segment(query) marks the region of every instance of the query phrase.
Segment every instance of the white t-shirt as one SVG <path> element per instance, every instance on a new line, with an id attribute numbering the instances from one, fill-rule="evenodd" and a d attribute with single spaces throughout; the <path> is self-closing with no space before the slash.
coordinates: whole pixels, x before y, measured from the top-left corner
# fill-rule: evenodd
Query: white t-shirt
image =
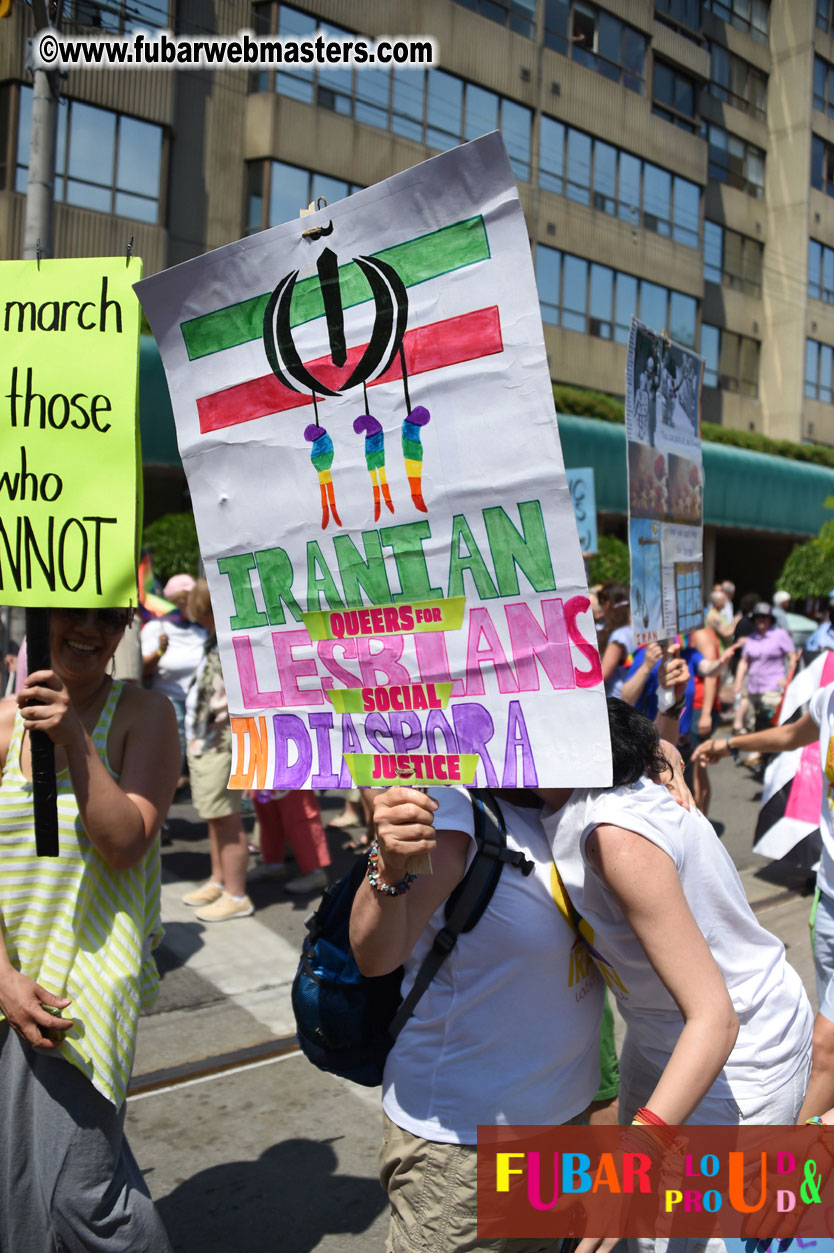
<path id="1" fill-rule="evenodd" d="M 827 897 L 834 898 L 834 815 L 831 810 L 834 805 L 834 750 L 832 736 L 834 732 L 834 682 L 818 690 L 812 699 L 809 708 L 810 717 L 820 728 L 820 758 L 823 781 L 823 793 L 820 818 L 820 828 L 822 840 L 822 853 L 817 875 L 817 886 Z"/>
<path id="2" fill-rule="evenodd" d="M 142 628 L 141 643 L 143 656 L 149 656 L 158 650 L 160 637 L 164 633 L 168 638 L 168 645 L 151 680 L 151 688 L 164 694 L 175 701 L 184 701 L 188 687 L 202 656 L 207 633 L 204 628 L 195 623 L 184 625 L 168 620 L 152 619 Z"/>
<path id="3" fill-rule="evenodd" d="M 501 801 L 509 848 L 522 850 L 536 865 L 529 877 L 505 864 L 489 905 L 473 929 L 461 936 L 404 1027 L 388 1057 L 383 1079 L 383 1108 L 394 1123 L 413 1134 L 437 1142 L 475 1144 L 477 1124 L 564 1123 L 579 1114 L 594 1097 L 599 1085 L 599 1040 L 603 984 L 584 947 L 554 901 L 551 852 L 540 823 L 540 808 L 524 809 Z M 430 791 L 440 805 L 435 815 L 436 830 L 461 830 L 472 836 L 467 866 L 475 853 L 473 803 L 464 788 L 443 788 Z M 445 920 L 444 905 L 434 914 L 405 964 L 403 995 L 409 991 L 418 968 Z"/>
<path id="4" fill-rule="evenodd" d="M 654 970 L 616 901 L 585 855 L 586 836 L 599 824 L 612 824 L 638 833 L 662 849 L 675 863 L 687 902 L 725 980 L 740 1024 L 737 1041 L 710 1095 L 739 1098 L 766 1095 L 788 1081 L 805 1060 L 811 1045 L 812 1011 L 799 976 L 786 961 L 784 945 L 756 921 L 732 861 L 706 818 L 677 804 L 665 789 L 643 778 L 634 785 L 603 791 L 576 790 L 559 813 L 543 816 L 543 825 L 551 838 L 554 859 L 572 901 L 589 930 L 586 936 L 627 1023 L 629 1038 L 656 1067 L 664 1067 L 683 1028 L 682 1014 Z"/>
<path id="5" fill-rule="evenodd" d="M 622 662 L 616 669 L 605 685 L 606 696 L 612 698 L 620 697 L 623 684 L 630 668 L 630 664 L 625 664 L 629 655 L 633 653 L 635 648 L 633 629 L 631 625 L 625 625 L 613 631 L 609 637 L 607 644 L 619 644 L 623 652 Z"/>

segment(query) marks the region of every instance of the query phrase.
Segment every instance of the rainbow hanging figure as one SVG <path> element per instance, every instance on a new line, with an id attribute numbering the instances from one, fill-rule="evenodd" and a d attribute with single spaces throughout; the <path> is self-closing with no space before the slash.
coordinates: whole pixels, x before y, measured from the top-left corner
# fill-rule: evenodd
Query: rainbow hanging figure
<path id="1" fill-rule="evenodd" d="M 378 420 L 371 415 L 366 413 L 355 420 L 353 424 L 354 433 L 365 435 L 364 454 L 373 489 L 374 513 L 374 521 L 379 520 L 381 513 L 381 493 L 387 507 L 391 513 L 395 512 L 386 476 L 385 466 L 384 435 L 382 427 Z"/>
<path id="2" fill-rule="evenodd" d="M 402 446 L 405 467 L 409 483 L 412 500 L 416 508 L 423 512 L 428 512 L 422 493 L 422 471 L 423 449 L 421 439 L 421 428 L 426 426 L 430 420 L 430 413 L 424 406 L 418 405 L 409 412 L 402 425 Z"/>
<path id="3" fill-rule="evenodd" d="M 263 345 L 272 373 L 282 386 L 296 393 L 312 395 L 316 420 L 305 428 L 304 437 L 312 445 L 311 458 L 320 478 L 323 529 L 327 528 L 331 518 L 341 527 L 331 475 L 335 445 L 325 429 L 319 426 L 317 398 L 337 398 L 362 385 L 365 412 L 352 422 L 354 433 L 364 435 L 365 460 L 372 484 L 375 522 L 381 517 L 382 501 L 393 515 L 395 510 L 385 470 L 384 432 L 379 421 L 368 412 L 367 384 L 385 381 L 398 357 L 406 411 L 401 430 L 403 458 L 413 504 L 420 512 L 429 513 L 422 491 L 423 448 L 420 430 L 430 422 L 429 410 L 421 405 L 412 407 L 409 391 L 409 373 L 405 343 L 409 309 L 408 294 L 404 280 L 392 264 L 378 256 L 355 256 L 350 261 L 364 277 L 374 302 L 374 320 L 368 343 L 349 354 L 346 340 L 342 283 L 349 266 L 341 265 L 335 252 L 327 245 L 316 262 L 332 366 L 337 369 L 322 380 L 305 363 L 293 335 L 292 299 L 300 271 L 287 272 L 278 282 L 268 300 L 263 314 Z M 332 225 L 318 232 L 330 235 Z M 349 376 L 339 383 L 343 371 Z"/>
<path id="4" fill-rule="evenodd" d="M 311 460 L 318 474 L 320 486 L 322 511 L 322 530 L 326 529 L 329 523 L 331 513 L 338 527 L 342 525 L 336 506 L 331 470 L 334 457 L 334 448 L 332 440 L 324 427 L 311 423 L 305 429 L 303 438 L 312 444 L 311 453 Z"/>

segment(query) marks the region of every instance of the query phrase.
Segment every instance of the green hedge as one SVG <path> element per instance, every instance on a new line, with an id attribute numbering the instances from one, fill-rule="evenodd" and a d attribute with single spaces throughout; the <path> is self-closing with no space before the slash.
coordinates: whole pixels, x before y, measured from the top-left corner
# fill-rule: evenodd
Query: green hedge
<path id="1" fill-rule="evenodd" d="M 200 556 L 195 524 L 192 513 L 166 514 L 146 527 L 143 536 L 143 547 L 149 551 L 154 572 L 162 585 L 176 573 L 188 573 L 196 577 L 198 571 Z"/>
<path id="2" fill-rule="evenodd" d="M 628 544 L 613 535 L 601 535 L 599 539 L 598 553 L 590 559 L 588 569 L 589 586 L 615 581 L 629 586 L 630 580 L 630 560 Z"/>
<path id="3" fill-rule="evenodd" d="M 771 438 L 757 432 L 738 430 L 704 422 L 702 426 L 703 441 L 727 444 L 753 451 L 834 468 L 834 449 L 815 444 L 802 444 L 787 440 Z M 605 393 L 556 383 L 552 385 L 557 412 L 623 424 L 625 420 L 623 399 Z"/>

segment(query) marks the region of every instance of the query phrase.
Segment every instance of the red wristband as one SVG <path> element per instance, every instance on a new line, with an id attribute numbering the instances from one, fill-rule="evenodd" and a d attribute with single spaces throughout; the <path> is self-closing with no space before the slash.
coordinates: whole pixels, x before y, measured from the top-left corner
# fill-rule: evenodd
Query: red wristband
<path id="1" fill-rule="evenodd" d="M 666 1121 L 646 1107 L 643 1107 L 637 1110 L 635 1117 L 641 1119 L 644 1124 L 654 1126 L 666 1126 L 670 1125 Z"/>

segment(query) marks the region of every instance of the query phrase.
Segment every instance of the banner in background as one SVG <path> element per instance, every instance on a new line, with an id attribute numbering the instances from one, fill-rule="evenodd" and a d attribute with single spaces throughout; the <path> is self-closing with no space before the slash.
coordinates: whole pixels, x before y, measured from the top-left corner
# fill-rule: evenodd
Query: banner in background
<path id="1" fill-rule="evenodd" d="M 141 274 L 141 261 L 122 257 L 0 262 L 3 295 L 0 304 L 0 556 L 0 602 L 29 607 L 117 607 L 137 604 L 136 566 L 139 493 L 141 488 L 137 409 L 140 308 L 131 285 Z"/>
<path id="2" fill-rule="evenodd" d="M 610 748 L 596 637 L 558 435 L 526 227 L 502 139 L 495 133 L 431 160 L 331 206 L 153 276 L 137 288 L 163 357 L 213 603 L 235 737 L 234 787 L 344 787 L 359 784 L 476 782 L 493 786 L 604 785 L 610 781 Z"/>
<path id="3" fill-rule="evenodd" d="M 598 550 L 598 542 L 594 474 L 593 467 L 567 469 L 568 484 L 576 522 L 580 547 L 583 556 L 596 554 Z"/>
<path id="4" fill-rule="evenodd" d="M 631 564 L 631 613 L 636 646 L 667 639 L 700 626 L 703 620 L 703 469 L 701 447 L 701 393 L 703 361 L 697 354 L 632 319 L 626 366 L 626 422 L 629 498 L 629 541 Z"/>

